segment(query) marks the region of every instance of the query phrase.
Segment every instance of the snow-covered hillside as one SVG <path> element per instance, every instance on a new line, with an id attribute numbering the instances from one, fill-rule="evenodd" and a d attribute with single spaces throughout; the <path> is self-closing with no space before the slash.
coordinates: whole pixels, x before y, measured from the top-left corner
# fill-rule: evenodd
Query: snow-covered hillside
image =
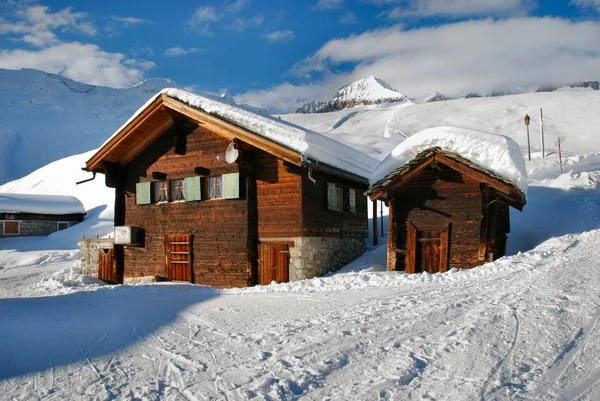
<path id="1" fill-rule="evenodd" d="M 485 131 L 509 136 L 526 148 L 526 128 L 523 122 L 524 114 L 529 114 L 531 121 L 530 129 L 532 150 L 540 150 L 539 131 L 539 107 L 543 108 L 547 149 L 554 149 L 556 138 L 560 136 L 564 137 L 563 149 L 579 153 L 586 153 L 592 150 L 600 150 L 600 91 L 589 89 L 565 89 L 560 91 L 544 93 L 534 93 L 497 97 L 461 99 L 421 104 L 406 104 L 387 106 L 361 106 L 350 109 L 328 113 L 306 114 L 288 114 L 280 116 L 284 119 L 318 132 L 324 132 L 341 141 L 352 145 L 376 158 L 381 160 L 405 137 L 427 128 L 439 126 L 450 126 Z"/>
<path id="2" fill-rule="evenodd" d="M 109 136 L 142 104 L 150 97 L 163 88 L 176 86 L 172 81 L 164 79 L 149 79 L 133 87 L 125 89 L 116 89 L 82 84 L 60 76 L 35 70 L 10 70 L 0 69 L 0 184 L 22 177 L 36 169 L 61 158 L 97 148 Z"/>

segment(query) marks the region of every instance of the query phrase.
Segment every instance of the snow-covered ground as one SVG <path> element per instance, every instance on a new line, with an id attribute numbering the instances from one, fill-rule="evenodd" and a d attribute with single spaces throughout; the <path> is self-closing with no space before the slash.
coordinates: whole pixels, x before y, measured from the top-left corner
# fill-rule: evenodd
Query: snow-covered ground
<path id="1" fill-rule="evenodd" d="M 18 238 L 0 241 L 0 399 L 98 399 L 193 400 L 216 399 L 447 400 L 495 399 L 584 400 L 600 398 L 600 263 L 600 205 L 599 198 L 600 154 L 567 157 L 562 176 L 555 158 L 542 159 L 537 156 L 528 166 L 530 178 L 529 201 L 523 213 L 513 212 L 509 245 L 515 254 L 475 269 L 434 275 L 385 272 L 385 248 L 377 247 L 334 275 L 295 283 L 226 290 L 182 284 L 149 284 L 110 286 L 78 274 L 78 254 L 72 250 L 18 252 L 18 262 L 5 264 L 16 247 L 44 248 L 44 243 L 61 243 L 57 238 L 40 239 L 37 243 Z"/>

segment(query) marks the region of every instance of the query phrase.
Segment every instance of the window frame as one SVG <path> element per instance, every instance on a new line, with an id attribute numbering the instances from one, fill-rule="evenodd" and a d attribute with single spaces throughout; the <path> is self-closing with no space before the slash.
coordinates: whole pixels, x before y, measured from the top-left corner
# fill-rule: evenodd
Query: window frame
<path id="1" fill-rule="evenodd" d="M 159 204 L 168 203 L 170 198 L 170 180 L 163 180 L 161 181 L 153 181 L 152 186 L 151 203 L 155 204 Z M 162 196 L 165 189 L 166 189 L 166 193 L 164 193 L 166 200 L 158 199 Z M 167 187 L 165 188 L 161 187 L 163 183 Z"/>
<path id="2" fill-rule="evenodd" d="M 223 175 L 215 175 L 213 176 L 206 177 L 207 195 L 207 200 L 214 200 L 223 199 Z M 218 191 L 219 195 L 220 196 L 216 196 Z M 219 189 L 219 191 L 216 190 Z M 214 186 L 213 184 L 214 181 Z"/>
<path id="3" fill-rule="evenodd" d="M 185 202 L 185 178 L 178 179 L 168 180 L 169 184 L 169 202 Z M 181 198 L 176 199 L 176 193 Z M 178 184 L 175 187 L 174 184 Z"/>
<path id="4" fill-rule="evenodd" d="M 17 236 L 21 234 L 21 220 L 4 220 L 3 229 L 3 236 Z M 17 223 L 17 232 L 15 233 L 7 233 L 6 230 L 6 224 L 9 223 Z"/>
<path id="5" fill-rule="evenodd" d="M 57 221 L 57 231 L 61 231 L 67 229 L 71 227 L 71 223 L 67 221 Z M 68 226 L 62 229 L 60 227 L 61 224 L 65 224 Z"/>
<path id="6" fill-rule="evenodd" d="M 348 187 L 335 186 L 335 204 L 333 210 L 343 212 L 350 212 L 350 191 Z"/>

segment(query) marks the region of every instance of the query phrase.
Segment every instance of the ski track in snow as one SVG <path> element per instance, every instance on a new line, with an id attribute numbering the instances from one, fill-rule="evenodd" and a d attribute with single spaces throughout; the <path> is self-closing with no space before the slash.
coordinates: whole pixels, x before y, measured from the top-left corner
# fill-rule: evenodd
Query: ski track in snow
<path id="1" fill-rule="evenodd" d="M 600 240 L 600 230 L 549 240 L 535 249 L 470 271 L 425 277 L 421 280 L 408 280 L 400 273 L 349 273 L 315 280 L 346 280 L 351 288 L 308 293 L 298 291 L 264 293 L 262 288 L 219 291 L 216 297 L 202 300 L 193 286 L 182 286 L 183 292 L 171 285 L 135 286 L 91 286 L 73 293 L 77 305 L 95 304 L 95 295 L 102 295 L 107 308 L 126 308 L 123 298 L 135 303 L 136 293 L 150 310 L 173 294 L 189 302 L 183 310 L 173 310 L 176 318 L 148 332 L 125 319 L 117 323 L 91 320 L 94 334 L 88 341 L 77 333 L 78 328 L 61 323 L 63 310 L 45 310 L 56 337 L 25 331 L 19 333 L 24 343 L 35 347 L 35 341 L 61 341 L 76 356 L 73 362 L 60 365 L 54 363 L 53 343 L 43 345 L 47 352 L 28 365 L 25 351 L 0 345 L 0 399 L 61 399 L 79 397 L 84 399 L 265 400 L 321 399 L 402 400 L 406 399 L 471 400 L 546 399 L 550 400 L 591 399 L 600 396 L 598 321 L 600 314 L 599 286 L 600 266 L 593 263 L 600 255 L 595 244 Z M 24 267 L 22 295 L 43 297 L 52 294 Z M 42 274 L 51 275 L 70 264 L 55 256 L 58 262 L 46 261 L 52 268 Z M 114 351 L 98 355 L 95 346 L 113 342 Z M 351 282 L 371 277 L 371 287 L 352 287 Z M 10 309 L 0 307 L 2 321 L 14 318 Z M 10 374 L 17 366 L 31 372 L 22 375 Z M 12 333 L 0 329 L 0 336 L 6 340 Z M 126 299 L 117 292 L 133 291 Z M 98 313 L 96 307 L 86 313 Z M 387 281 L 376 280 L 387 275 Z"/>

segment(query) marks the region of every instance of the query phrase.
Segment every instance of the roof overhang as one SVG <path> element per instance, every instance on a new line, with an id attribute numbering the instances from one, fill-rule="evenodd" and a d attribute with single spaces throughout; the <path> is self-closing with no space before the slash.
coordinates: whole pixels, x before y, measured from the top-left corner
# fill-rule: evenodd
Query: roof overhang
<path id="1" fill-rule="evenodd" d="M 210 114 L 202 110 L 192 107 L 181 101 L 161 94 L 134 118 L 123 127 L 86 162 L 86 171 L 105 173 L 105 162 L 124 166 L 131 161 L 173 125 L 178 117 L 184 117 L 224 138 L 231 140 L 239 140 L 276 156 L 293 165 L 302 166 L 302 156 L 297 152 L 223 119 Z"/>
<path id="2" fill-rule="evenodd" d="M 496 189 L 498 197 L 505 201 L 511 206 L 521 211 L 526 203 L 526 197 L 514 184 L 500 177 L 488 170 L 478 166 L 457 154 L 450 152 L 444 151 L 439 148 L 434 148 L 423 151 L 410 162 L 397 168 L 380 181 L 372 185 L 365 194 L 369 196 L 371 200 L 381 199 L 382 200 L 387 200 L 390 193 L 402 187 L 411 178 L 430 165 L 434 162 L 438 162 L 478 181 Z"/>

